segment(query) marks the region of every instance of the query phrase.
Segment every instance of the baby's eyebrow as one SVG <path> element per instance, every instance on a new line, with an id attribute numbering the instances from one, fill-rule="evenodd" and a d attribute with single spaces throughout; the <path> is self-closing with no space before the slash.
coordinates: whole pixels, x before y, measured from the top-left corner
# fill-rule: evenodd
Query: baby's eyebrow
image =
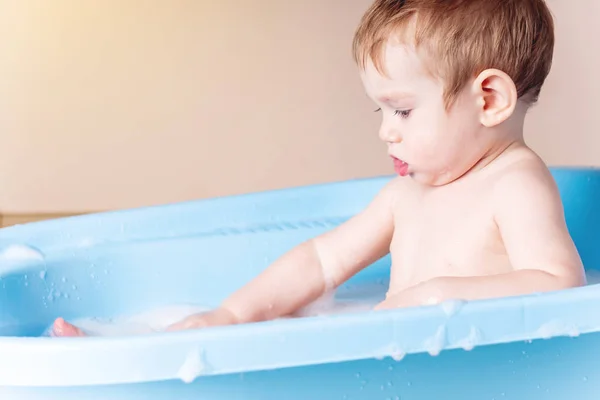
<path id="1" fill-rule="evenodd" d="M 395 92 L 390 92 L 377 96 L 373 94 L 366 93 L 367 97 L 373 99 L 377 102 L 382 103 L 392 103 L 399 102 L 403 100 L 412 99 L 415 97 L 413 93 L 397 91 Z"/>
<path id="2" fill-rule="evenodd" d="M 406 92 L 390 92 L 380 97 L 379 96 L 379 100 L 383 102 L 387 102 L 397 100 L 402 100 L 412 98 L 414 97 L 414 95 L 410 93 Z"/>

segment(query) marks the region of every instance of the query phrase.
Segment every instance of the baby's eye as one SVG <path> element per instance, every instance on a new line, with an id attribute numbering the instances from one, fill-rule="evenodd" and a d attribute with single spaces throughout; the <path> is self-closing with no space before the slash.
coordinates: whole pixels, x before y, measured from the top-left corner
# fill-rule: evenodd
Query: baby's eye
<path id="1" fill-rule="evenodd" d="M 412 110 L 396 110 L 394 113 L 394 115 L 398 115 L 402 117 L 400 118 L 407 118 L 409 117 Z"/>
<path id="2" fill-rule="evenodd" d="M 381 108 L 377 108 L 379 109 L 374 110 L 374 112 L 377 112 L 381 111 Z"/>

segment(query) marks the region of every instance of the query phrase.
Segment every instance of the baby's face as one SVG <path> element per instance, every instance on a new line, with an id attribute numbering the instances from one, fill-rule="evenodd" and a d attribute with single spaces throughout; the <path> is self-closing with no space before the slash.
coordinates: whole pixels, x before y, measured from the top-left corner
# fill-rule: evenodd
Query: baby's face
<path id="1" fill-rule="evenodd" d="M 470 88 L 464 90 L 449 111 L 445 109 L 443 95 L 443 83 L 428 74 L 416 53 L 404 45 L 387 45 L 385 52 L 385 67 L 389 77 L 382 76 L 370 62 L 361 74 L 361 78 L 368 96 L 373 99 L 382 114 L 382 122 L 379 133 L 380 138 L 388 144 L 388 152 L 394 162 L 396 172 L 401 175 L 410 175 L 413 179 L 428 185 L 443 185 L 460 177 L 482 158 L 486 150 L 475 94 Z"/>

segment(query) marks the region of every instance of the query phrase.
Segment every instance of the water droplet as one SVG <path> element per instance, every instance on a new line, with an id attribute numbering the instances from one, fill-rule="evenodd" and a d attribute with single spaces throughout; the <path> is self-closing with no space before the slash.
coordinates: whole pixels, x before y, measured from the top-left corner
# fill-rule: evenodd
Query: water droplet
<path id="1" fill-rule="evenodd" d="M 77 286 L 76 285 L 72 285 L 72 289 L 75 290 L 77 290 Z"/>
<path id="2" fill-rule="evenodd" d="M 380 387 L 381 392 L 382 391 L 386 390 L 385 389 L 385 388 L 382 384 Z"/>
<path id="3" fill-rule="evenodd" d="M 460 300 L 449 300 L 440 304 L 440 306 L 447 317 L 452 317 L 458 313 L 464 305 L 466 301 Z"/>
<path id="4" fill-rule="evenodd" d="M 410 387 L 412 384 L 409 380 L 407 383 L 407 387 L 408 385 Z"/>
<path id="5" fill-rule="evenodd" d="M 584 382 L 588 381 L 588 377 L 584 376 L 583 379 Z"/>
<path id="6" fill-rule="evenodd" d="M 394 369 L 393 366 L 390 365 L 388 368 L 389 371 L 392 371 Z"/>
<path id="7" fill-rule="evenodd" d="M 185 383 L 191 383 L 201 374 L 207 369 L 207 365 L 204 358 L 204 351 L 198 348 L 191 350 L 186 357 L 184 362 L 180 368 L 178 372 L 178 377 Z"/>
<path id="8" fill-rule="evenodd" d="M 398 362 L 403 360 L 406 355 L 407 354 L 403 351 L 398 349 L 396 349 L 392 352 L 391 356 L 393 360 Z"/>
<path id="9" fill-rule="evenodd" d="M 66 277 L 63 277 L 62 280 L 63 283 L 66 283 L 67 281 Z"/>
<path id="10" fill-rule="evenodd" d="M 356 378 L 360 378 L 361 376 L 361 374 L 360 373 L 356 373 L 355 376 Z"/>
<path id="11" fill-rule="evenodd" d="M 446 326 L 440 326 L 436 331 L 434 335 L 426 340 L 424 344 L 426 347 L 428 352 L 431 356 L 435 356 L 439 355 L 443 348 L 445 344 L 446 336 Z"/>
<path id="12" fill-rule="evenodd" d="M 390 381 L 387 383 L 388 387 L 392 387 L 393 385 L 394 384 Z"/>
<path id="13" fill-rule="evenodd" d="M 95 274 L 93 273 L 89 275 L 91 276 L 90 277 L 91 279 L 95 279 Z"/>
<path id="14" fill-rule="evenodd" d="M 44 280 L 46 277 L 46 271 L 41 271 L 39 274 L 40 279 Z"/>
<path id="15" fill-rule="evenodd" d="M 109 272 L 106 268 L 104 271 L 105 276 L 106 274 L 107 276 Z"/>
<path id="16" fill-rule="evenodd" d="M 26 273 L 24 276 L 25 281 L 26 280 L 28 279 L 28 275 Z"/>
<path id="17" fill-rule="evenodd" d="M 69 297 L 69 294 L 67 293 L 63 293 L 63 297 L 66 299 L 70 298 Z"/>

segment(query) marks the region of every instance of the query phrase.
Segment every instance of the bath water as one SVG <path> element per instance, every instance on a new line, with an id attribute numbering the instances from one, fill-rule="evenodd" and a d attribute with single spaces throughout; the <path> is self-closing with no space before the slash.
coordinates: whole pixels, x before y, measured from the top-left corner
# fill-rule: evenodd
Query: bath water
<path id="1" fill-rule="evenodd" d="M 91 318 L 82 318 L 67 321 L 78 327 L 91 336 L 124 336 L 149 334 L 164 331 L 168 326 L 193 314 L 208 311 L 208 307 L 195 304 L 176 304 L 156 308 L 138 314 L 107 319 Z M 379 284 L 364 284 L 339 288 L 337 292 L 327 293 L 287 318 L 295 318 L 332 315 L 338 314 L 368 311 L 384 299 L 388 284 L 384 282 Z M 49 336 L 51 327 L 48 328 L 42 336 Z"/>
<path id="2" fill-rule="evenodd" d="M 121 336 L 149 334 L 164 331 L 168 326 L 193 314 L 208 311 L 208 307 L 195 304 L 177 304 L 156 308 L 139 314 L 108 319 L 84 318 L 68 321 L 79 327 L 91 336 Z M 388 280 L 377 283 L 373 283 L 349 285 L 340 287 L 336 292 L 327 293 L 289 317 L 293 318 L 328 316 L 349 313 L 368 312 L 384 299 L 389 284 Z M 590 270 L 587 274 L 588 285 L 600 284 L 600 271 Z M 454 313 L 455 303 L 451 302 L 442 306 L 449 315 Z M 50 334 L 48 329 L 43 336 Z"/>

